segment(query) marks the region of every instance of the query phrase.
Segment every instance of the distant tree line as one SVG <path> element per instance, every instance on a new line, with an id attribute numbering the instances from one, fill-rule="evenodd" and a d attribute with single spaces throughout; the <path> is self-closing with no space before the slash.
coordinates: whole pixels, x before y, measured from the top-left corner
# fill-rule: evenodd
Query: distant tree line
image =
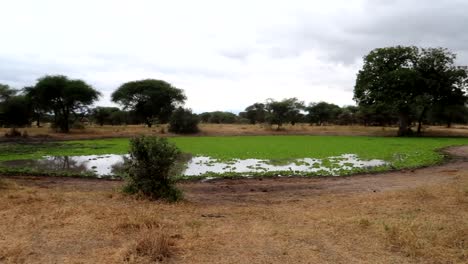
<path id="1" fill-rule="evenodd" d="M 169 131 L 176 133 L 193 133 L 198 132 L 198 122 L 220 124 L 249 123 L 254 124 L 263 123 L 274 125 L 279 129 L 285 124 L 308 123 L 312 125 L 336 125 L 399 126 L 398 135 L 408 135 L 413 133 L 412 126 L 418 127 L 416 133 L 421 133 L 422 124 L 450 126 L 454 123 L 468 124 L 467 90 L 468 84 L 466 71 L 454 65 L 455 54 L 443 48 L 422 49 L 415 47 L 392 47 L 375 49 L 365 56 L 363 68 L 359 71 L 354 89 L 354 96 L 357 106 L 340 106 L 325 102 L 310 103 L 306 105 L 304 101 L 294 98 L 288 98 L 278 101 L 270 99 L 252 104 L 238 114 L 220 111 L 206 112 L 196 115 L 189 109 L 182 108 L 186 98 L 184 91 L 162 80 L 148 79 L 128 82 L 123 84 L 112 93 L 111 99 L 123 108 L 98 106 L 91 107 L 102 94 L 84 81 L 59 75 L 42 77 L 32 86 L 17 90 L 0 83 L 0 127 L 18 127 L 29 126 L 33 123 L 40 127 L 44 122 L 50 123 L 58 131 L 67 133 L 73 127 L 79 127 L 86 122 L 102 125 L 146 124 L 149 128 L 154 124 L 169 124 Z"/>
<path id="2" fill-rule="evenodd" d="M 43 122 L 50 122 L 58 132 L 68 133 L 71 127 L 81 127 L 84 122 L 92 122 L 102 125 L 140 124 L 144 123 L 149 127 L 156 123 L 170 123 L 169 130 L 176 133 L 193 133 L 198 131 L 198 116 L 192 113 L 190 109 L 181 108 L 186 98 L 182 90 L 174 87 L 165 81 L 150 79 L 128 82 L 120 86 L 112 95 L 112 101 L 122 106 L 122 109 L 115 107 L 91 107 L 98 99 L 101 94 L 88 84 L 81 80 L 76 80 L 60 75 L 54 76 L 45 76 L 39 79 L 36 84 L 19 90 L 11 88 L 7 85 L 0 84 L 0 126 L 7 127 L 17 127 L 30 126 L 34 121 L 37 126 L 41 126 Z"/>

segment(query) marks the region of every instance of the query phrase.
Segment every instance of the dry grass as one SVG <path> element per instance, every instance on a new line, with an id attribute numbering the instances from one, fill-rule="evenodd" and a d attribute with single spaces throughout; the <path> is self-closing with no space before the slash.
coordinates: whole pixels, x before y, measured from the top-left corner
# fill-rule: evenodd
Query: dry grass
<path id="1" fill-rule="evenodd" d="M 33 182 L 19 183 L 14 187 L 0 190 L 0 263 L 245 263 L 468 263 L 468 172 L 461 171 L 456 174 L 453 182 L 396 191 L 345 193 L 336 192 L 305 196 L 292 191 L 282 193 L 258 192 L 239 202 L 218 199 L 210 203 L 199 201 L 190 192 L 190 186 L 180 186 L 187 191 L 188 201 L 176 204 L 160 203 L 134 199 L 118 193 L 110 187 L 97 187 L 88 181 L 79 185 L 46 185 Z"/>
<path id="2" fill-rule="evenodd" d="M 152 228 L 146 228 L 141 230 L 137 237 L 135 241 L 128 245 L 128 248 L 122 250 L 122 260 L 126 263 L 148 263 L 161 262 L 173 256 L 174 252 L 174 245 L 171 238 L 161 230 L 156 229 L 151 227 Z"/>
<path id="3" fill-rule="evenodd" d="M 10 180 L 5 179 L 1 178 L 0 179 L 0 191 L 9 189 L 10 190 L 17 189 L 18 187 L 16 183 Z"/>
<path id="4" fill-rule="evenodd" d="M 396 133 L 396 127 L 376 127 L 354 126 L 311 126 L 307 124 L 285 125 L 282 130 L 278 131 L 272 126 L 261 124 L 256 125 L 244 124 L 201 124 L 200 127 L 201 132 L 197 135 L 204 136 L 243 135 L 331 135 L 394 136 Z M 149 128 L 142 125 L 114 126 L 98 126 L 92 125 L 84 129 L 74 129 L 68 134 L 57 133 L 46 126 L 40 128 L 36 127 L 24 128 L 18 130 L 23 133 L 25 130 L 29 137 L 35 137 L 57 139 L 80 139 L 93 138 L 116 137 L 129 137 L 142 134 L 149 135 L 172 136 L 174 135 L 167 132 L 167 127 L 163 125 L 156 126 Z M 432 136 L 468 136 L 468 127 L 464 126 L 458 126 L 448 129 L 444 127 L 437 127 L 434 126 L 425 128 L 425 135 Z M 9 129 L 7 128 L 0 128 L 0 139 Z"/>

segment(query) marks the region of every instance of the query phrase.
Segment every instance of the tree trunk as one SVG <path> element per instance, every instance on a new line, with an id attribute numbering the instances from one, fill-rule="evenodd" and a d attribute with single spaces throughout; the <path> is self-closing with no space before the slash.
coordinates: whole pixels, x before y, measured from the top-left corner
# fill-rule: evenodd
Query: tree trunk
<path id="1" fill-rule="evenodd" d="M 63 112 L 62 120 L 60 120 L 61 126 L 60 124 L 61 130 L 61 132 L 66 133 L 70 132 L 69 131 L 69 113 L 68 109 L 64 109 Z"/>
<path id="2" fill-rule="evenodd" d="M 55 132 L 59 132 L 59 131 L 61 124 L 59 123 L 59 119 L 58 115 L 59 115 L 57 110 L 54 110 L 54 126 L 55 126 L 54 128 Z"/>
<path id="3" fill-rule="evenodd" d="M 426 111 L 426 107 L 424 107 L 418 119 L 418 124 L 417 135 L 421 135 L 422 124 L 422 120 L 424 117 Z"/>
<path id="4" fill-rule="evenodd" d="M 407 136 L 409 133 L 409 119 L 408 114 L 404 113 L 400 113 L 399 116 L 399 125 L 398 136 Z"/>
<path id="5" fill-rule="evenodd" d="M 147 118 L 146 121 L 147 126 L 150 128 L 152 127 L 152 123 L 151 119 Z"/>
<path id="6" fill-rule="evenodd" d="M 69 127 L 68 118 L 66 118 L 64 117 L 61 123 L 61 131 L 64 133 L 68 133 L 69 131 Z"/>

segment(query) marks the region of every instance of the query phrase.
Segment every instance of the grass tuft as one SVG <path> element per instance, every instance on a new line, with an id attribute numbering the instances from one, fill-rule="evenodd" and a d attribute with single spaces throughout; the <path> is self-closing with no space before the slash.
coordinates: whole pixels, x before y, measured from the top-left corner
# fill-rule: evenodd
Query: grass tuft
<path id="1" fill-rule="evenodd" d="M 146 262 L 150 263 L 159 262 L 166 260 L 174 255 L 174 244 L 169 236 L 163 231 L 159 229 L 150 228 L 141 230 L 137 237 L 135 241 L 128 246 L 123 252 L 123 261 L 127 263 L 142 263 Z"/>

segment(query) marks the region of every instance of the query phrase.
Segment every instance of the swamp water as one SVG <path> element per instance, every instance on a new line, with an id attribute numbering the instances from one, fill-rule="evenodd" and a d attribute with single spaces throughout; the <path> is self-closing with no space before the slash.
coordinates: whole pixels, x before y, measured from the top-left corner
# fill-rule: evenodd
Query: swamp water
<path id="1" fill-rule="evenodd" d="M 343 155 L 321 159 L 307 158 L 292 160 L 284 160 L 278 161 L 255 159 L 234 159 L 227 161 L 221 161 L 210 157 L 198 156 L 189 158 L 181 166 L 180 175 L 185 177 L 198 176 L 234 175 L 243 176 L 261 175 L 264 174 L 280 176 L 303 175 L 311 175 L 311 174 L 336 176 L 344 175 L 357 170 L 368 170 L 377 167 L 389 164 L 384 161 L 375 159 L 371 160 L 361 160 L 356 154 L 343 154 Z M 7 161 L 0 163 L 0 166 L 14 168 L 24 168 L 46 172 L 50 171 L 57 172 L 63 172 L 77 174 L 90 174 L 99 177 L 113 178 L 118 176 L 122 170 L 125 161 L 129 155 L 113 155 L 62 156 L 46 156 L 41 159 L 35 160 L 23 160 Z"/>

